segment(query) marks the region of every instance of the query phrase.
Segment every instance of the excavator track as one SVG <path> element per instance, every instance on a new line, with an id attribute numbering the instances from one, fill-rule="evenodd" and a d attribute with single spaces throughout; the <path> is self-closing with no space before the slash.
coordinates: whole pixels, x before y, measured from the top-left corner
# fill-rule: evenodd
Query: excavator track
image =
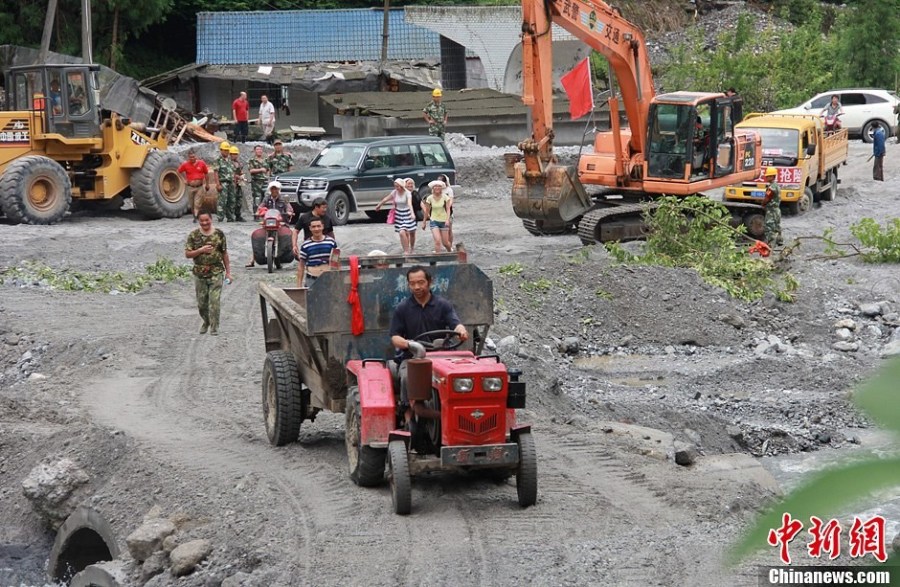
<path id="1" fill-rule="evenodd" d="M 653 202 L 615 205 L 606 205 L 594 208 L 585 213 L 578 224 L 578 235 L 583 245 L 591 245 L 601 242 L 637 240 L 641 240 L 645 237 L 646 227 L 643 220 L 643 214 L 646 209 L 655 209 L 659 205 Z"/>
<path id="2" fill-rule="evenodd" d="M 564 234 L 570 231 L 568 224 L 562 223 L 556 223 L 546 220 L 524 219 L 522 221 L 524 227 L 531 235 L 538 236 L 555 235 Z"/>

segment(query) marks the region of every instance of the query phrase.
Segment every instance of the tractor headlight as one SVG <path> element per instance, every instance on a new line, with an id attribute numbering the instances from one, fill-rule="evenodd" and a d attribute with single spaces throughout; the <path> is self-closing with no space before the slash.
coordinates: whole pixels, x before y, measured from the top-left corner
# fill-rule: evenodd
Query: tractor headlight
<path id="1" fill-rule="evenodd" d="M 489 392 L 496 392 L 501 391 L 503 384 L 502 379 L 498 377 L 486 377 L 482 379 L 482 387 L 484 391 Z"/>
<path id="2" fill-rule="evenodd" d="M 473 388 L 473 378 L 457 378 L 453 380 L 453 391 L 463 393 L 471 392 Z"/>

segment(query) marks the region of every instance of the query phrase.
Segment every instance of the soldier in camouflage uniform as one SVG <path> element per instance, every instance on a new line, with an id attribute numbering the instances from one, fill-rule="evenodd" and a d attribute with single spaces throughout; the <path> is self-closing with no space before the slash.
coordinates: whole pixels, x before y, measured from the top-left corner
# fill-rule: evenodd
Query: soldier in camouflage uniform
<path id="1" fill-rule="evenodd" d="M 265 197 L 265 192 L 268 180 L 269 170 L 268 164 L 264 154 L 262 145 L 254 147 L 254 156 L 248 163 L 248 167 L 251 179 L 251 192 L 253 203 L 253 211 L 254 213 Z"/>
<path id="2" fill-rule="evenodd" d="M 225 235 L 221 230 L 213 227 L 211 213 L 202 210 L 198 216 L 199 228 L 194 230 L 189 234 L 185 247 L 185 256 L 194 262 L 193 272 L 199 312 L 203 322 L 199 332 L 204 335 L 208 330 L 211 335 L 217 335 L 220 321 L 220 302 L 223 283 L 230 283 L 232 279 Z"/>
<path id="3" fill-rule="evenodd" d="M 423 110 L 425 120 L 429 125 L 429 135 L 438 137 L 443 139 L 448 118 L 448 112 L 446 107 L 442 103 L 442 89 L 434 89 L 432 93 L 432 102 L 427 105 Z"/>
<path id="4" fill-rule="evenodd" d="M 283 144 L 281 140 L 276 140 L 274 143 L 275 152 L 269 156 L 268 162 L 271 177 L 274 179 L 281 173 L 285 173 L 291 170 L 293 166 L 293 159 L 291 155 L 283 151 Z"/>
<path id="5" fill-rule="evenodd" d="M 770 183 L 766 188 L 763 202 L 765 207 L 765 238 L 766 242 L 769 246 L 782 245 L 783 241 L 781 230 L 780 187 L 777 182 L 777 169 L 774 167 L 768 167 L 765 172 L 765 180 Z"/>
<path id="6" fill-rule="evenodd" d="M 234 169 L 234 185 L 232 194 L 229 202 L 236 222 L 244 222 L 242 215 L 243 193 L 243 187 L 246 183 L 243 169 L 243 165 L 239 158 L 240 152 L 238 146 L 232 146 L 230 150 L 231 162 Z"/>
<path id="7" fill-rule="evenodd" d="M 229 204 L 234 190 L 234 169 L 230 157 L 230 145 L 227 143 L 223 143 L 220 147 L 220 156 L 213 164 L 213 168 L 216 173 L 216 188 L 218 192 L 217 207 L 217 215 L 219 223 L 226 220 L 230 222 L 234 220 L 232 212 L 232 208 Z"/>

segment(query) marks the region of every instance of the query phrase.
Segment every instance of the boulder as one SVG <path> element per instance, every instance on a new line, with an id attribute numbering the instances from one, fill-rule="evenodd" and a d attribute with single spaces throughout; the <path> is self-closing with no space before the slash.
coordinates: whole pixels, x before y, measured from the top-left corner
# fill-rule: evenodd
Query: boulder
<path id="1" fill-rule="evenodd" d="M 845 352 L 854 352 L 858 351 L 859 347 L 859 343 L 855 342 L 839 341 L 832 344 L 832 349 Z"/>
<path id="2" fill-rule="evenodd" d="M 839 328 L 835 330 L 835 335 L 837 339 L 842 341 L 846 341 L 850 340 L 853 336 L 851 330 L 846 328 Z"/>
<path id="3" fill-rule="evenodd" d="M 171 573 L 175 576 L 181 576 L 186 575 L 194 571 L 195 567 L 207 557 L 212 552 L 212 547 L 209 541 L 201 539 L 188 542 L 178 546 L 171 552 L 169 556 L 171 564 Z"/>
<path id="4" fill-rule="evenodd" d="M 50 462 L 44 462 L 34 467 L 22 483 L 23 494 L 31 503 L 36 512 L 55 530 L 62 524 L 75 509 L 79 501 L 76 494 L 78 488 L 88 483 L 90 478 L 73 460 L 65 458 Z"/>
<path id="5" fill-rule="evenodd" d="M 510 357 L 515 355 L 519 352 L 520 344 L 516 337 L 511 335 L 503 338 L 497 343 L 497 353 L 503 357 Z"/>
<path id="6" fill-rule="evenodd" d="M 558 349 L 561 353 L 574 355 L 579 353 L 580 347 L 580 339 L 577 337 L 565 337 L 558 345 Z"/>
<path id="7" fill-rule="evenodd" d="M 878 303 L 865 303 L 859 305 L 859 310 L 862 315 L 869 317 L 876 317 L 882 315 L 882 305 Z"/>
<path id="8" fill-rule="evenodd" d="M 145 583 L 153 577 L 163 573 L 166 569 L 169 560 L 167 554 L 162 551 L 156 551 L 145 561 L 141 567 L 141 582 Z"/>
<path id="9" fill-rule="evenodd" d="M 881 355 L 883 357 L 891 357 L 895 356 L 900 355 L 900 340 L 892 340 L 883 347 L 882 346 Z"/>
<path id="10" fill-rule="evenodd" d="M 845 329 L 853 331 L 857 329 L 857 325 L 855 321 L 850 318 L 844 318 L 835 322 L 833 326 L 836 329 Z"/>
<path id="11" fill-rule="evenodd" d="M 150 558 L 153 553 L 162 549 L 163 540 L 174 533 L 176 529 L 174 524 L 170 521 L 165 519 L 152 519 L 146 521 L 126 538 L 126 543 L 131 554 L 134 559 L 141 562 L 145 561 Z"/>

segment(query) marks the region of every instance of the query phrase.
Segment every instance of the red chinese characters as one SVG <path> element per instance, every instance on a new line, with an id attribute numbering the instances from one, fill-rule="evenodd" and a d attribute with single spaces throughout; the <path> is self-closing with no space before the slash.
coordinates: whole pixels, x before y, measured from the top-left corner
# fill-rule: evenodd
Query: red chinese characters
<path id="1" fill-rule="evenodd" d="M 767 543 L 773 546 L 780 546 L 780 558 L 784 564 L 790 564 L 791 560 L 788 550 L 788 545 L 803 528 L 802 522 L 793 519 L 789 513 L 784 513 L 782 517 L 783 521 L 781 527 L 769 531 Z"/>
<path id="2" fill-rule="evenodd" d="M 885 520 L 883 516 L 877 515 L 865 521 L 856 516 L 848 533 L 850 558 L 861 558 L 870 554 L 879 562 L 885 562 L 887 558 L 885 538 Z M 815 516 L 810 516 L 811 525 L 808 531 L 811 537 L 807 547 L 808 554 L 814 558 L 819 558 L 826 553 L 831 561 L 838 558 L 841 552 L 841 539 L 842 527 L 838 520 L 832 518 L 826 522 Z M 784 564 L 792 564 L 788 549 L 788 545 L 803 528 L 803 523 L 793 519 L 789 513 L 783 513 L 781 526 L 775 529 L 770 529 L 767 540 L 769 545 L 780 547 L 780 558 Z"/>
<path id="3" fill-rule="evenodd" d="M 849 531 L 850 549 L 850 556 L 854 558 L 860 558 L 871 553 L 879 562 L 885 562 L 887 558 L 885 543 L 885 519 L 879 514 L 863 522 L 857 517 Z"/>
<path id="4" fill-rule="evenodd" d="M 830 560 L 836 559 L 840 554 L 841 546 L 840 542 L 841 526 L 837 520 L 831 519 L 825 525 L 816 515 L 810 518 L 812 525 L 808 531 L 812 538 L 807 546 L 808 552 L 811 557 L 820 558 L 823 550 L 828 553 Z"/>

